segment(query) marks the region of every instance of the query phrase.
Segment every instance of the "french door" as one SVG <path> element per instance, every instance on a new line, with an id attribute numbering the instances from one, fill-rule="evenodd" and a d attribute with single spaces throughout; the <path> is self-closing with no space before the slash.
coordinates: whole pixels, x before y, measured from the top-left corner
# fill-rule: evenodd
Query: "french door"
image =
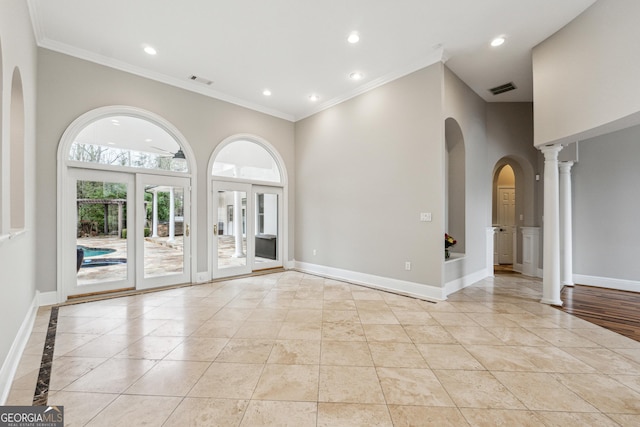
<path id="1" fill-rule="evenodd" d="M 213 267 L 213 278 L 218 278 L 248 274 L 253 271 L 283 266 L 282 217 L 283 201 L 281 188 L 231 182 L 213 181 L 212 208 L 213 235 L 212 239 Z"/>
<path id="2" fill-rule="evenodd" d="M 190 180 L 187 178 L 137 174 L 136 179 L 136 206 L 137 218 L 136 247 L 137 251 L 136 288 L 143 289 L 191 282 L 190 247 L 191 236 L 190 223 Z"/>
<path id="3" fill-rule="evenodd" d="M 61 244 L 66 254 L 63 270 L 66 296 L 79 295 L 129 289 L 141 289 L 190 282 L 190 191 L 189 178 L 70 168 L 66 199 L 69 206 L 69 214 L 65 220 L 66 237 Z"/>

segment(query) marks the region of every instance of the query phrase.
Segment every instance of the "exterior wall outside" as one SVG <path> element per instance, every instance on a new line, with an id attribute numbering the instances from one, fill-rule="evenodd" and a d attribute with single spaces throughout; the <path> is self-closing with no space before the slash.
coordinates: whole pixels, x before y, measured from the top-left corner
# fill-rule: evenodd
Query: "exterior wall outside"
<path id="1" fill-rule="evenodd" d="M 207 203 L 207 182 L 210 178 L 210 172 L 207 168 L 209 160 L 216 146 L 226 138 L 235 134 L 245 133 L 259 136 L 270 142 L 284 159 L 289 181 L 289 236 L 290 254 L 293 253 L 295 171 L 294 158 L 294 126 L 291 122 L 181 89 L 45 49 L 38 49 L 38 94 L 37 195 L 39 203 L 50 212 L 55 212 L 57 202 L 61 198 L 56 193 L 57 148 L 61 137 L 68 125 L 79 116 L 95 108 L 112 105 L 123 105 L 141 108 L 161 116 L 177 128 L 186 137 L 196 157 L 197 206 L 197 230 L 197 272 L 208 271 L 207 222 L 210 209 Z M 37 279 L 39 291 L 52 291 L 56 290 L 56 215 L 39 215 L 37 222 L 40 238 L 36 254 L 39 260 Z"/>
<path id="2" fill-rule="evenodd" d="M 296 261 L 439 287 L 442 283 L 441 268 L 443 259 L 444 201 L 444 121 L 441 110 L 443 65 L 439 63 L 403 77 L 296 123 L 295 127 L 297 180 L 296 187 Z M 432 212 L 433 222 L 419 222 L 421 212 Z M 413 263 L 410 271 L 405 270 L 406 261 Z"/>
<path id="3" fill-rule="evenodd" d="M 640 125 L 588 140 L 579 143 L 579 161 L 572 166 L 573 226 L 573 248 L 574 274 L 585 276 L 634 281 L 635 285 L 631 290 L 640 291 L 640 264 L 637 259 L 640 252 L 640 226 L 638 222 L 638 212 L 640 212 L 640 200 L 637 196 L 640 179 L 640 170 L 637 163 L 640 158 Z"/>
<path id="4" fill-rule="evenodd" d="M 16 350 L 15 343 L 21 327 L 29 316 L 30 311 L 37 302 L 35 272 L 35 251 L 37 236 L 35 220 L 37 207 L 35 195 L 35 130 L 36 108 L 36 46 L 32 31 L 27 3 L 22 1 L 1 1 L 0 6 L 0 42 L 2 46 L 2 118 L 2 146 L 2 193 L 4 214 L 8 214 L 9 188 L 9 161 L 11 102 L 11 80 L 15 67 L 19 68 L 22 81 L 25 119 L 24 128 L 25 191 L 25 226 L 23 231 L 9 239 L 6 234 L 0 237 L 0 394 L 4 386 L 5 376 L 12 367 L 8 366 L 12 361 L 7 359 Z M 0 405 L 4 401 L 0 395 Z"/>
<path id="5" fill-rule="evenodd" d="M 444 284 L 459 279 L 486 269 L 486 227 L 491 225 L 492 176 L 488 174 L 486 164 L 488 152 L 486 134 L 485 115 L 486 103 L 451 71 L 445 67 L 444 74 L 444 92 L 442 121 L 450 117 L 456 120 L 461 128 L 464 139 L 466 165 L 465 170 L 465 223 L 465 255 L 463 259 L 445 263 Z M 444 251 L 442 243 L 440 250 Z"/>
<path id="6" fill-rule="evenodd" d="M 637 77 L 640 73 L 640 57 L 635 54 L 640 36 L 640 28 L 637 24 L 637 18 L 640 14 L 640 2 L 633 0 L 599 0 L 565 27 L 534 48 L 532 57 L 534 86 L 535 146 L 559 142 L 573 142 L 605 134 L 640 122 L 640 91 L 637 84 Z"/>

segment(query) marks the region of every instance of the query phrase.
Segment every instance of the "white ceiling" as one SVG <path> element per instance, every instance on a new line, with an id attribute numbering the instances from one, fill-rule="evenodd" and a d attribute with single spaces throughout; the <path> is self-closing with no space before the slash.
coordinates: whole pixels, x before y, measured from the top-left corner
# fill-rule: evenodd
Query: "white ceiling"
<path id="1" fill-rule="evenodd" d="M 113 67 L 290 120 L 295 121 L 401 76 L 441 60 L 479 95 L 489 102 L 532 101 L 531 49 L 566 24 L 592 4 L 593 0 L 238 0 L 28 0 L 39 46 Z M 487 89 L 512 81 L 518 89 L 498 96 L 491 95 Z M 489 47 L 489 41 L 499 35 L 506 35 L 506 43 L 498 48 Z M 347 36 L 353 31 L 360 33 L 361 41 L 354 45 L 347 43 Z M 189 80 L 192 74 L 214 82 L 211 86 Z M 365 77 L 356 83 L 347 77 L 354 71 L 361 71 Z M 157 55 L 151 57 L 142 51 L 147 44 L 157 49 Z M 313 92 L 321 98 L 314 103 L 308 99 Z M 269 98 L 261 94 L 266 87 L 273 93 Z"/>

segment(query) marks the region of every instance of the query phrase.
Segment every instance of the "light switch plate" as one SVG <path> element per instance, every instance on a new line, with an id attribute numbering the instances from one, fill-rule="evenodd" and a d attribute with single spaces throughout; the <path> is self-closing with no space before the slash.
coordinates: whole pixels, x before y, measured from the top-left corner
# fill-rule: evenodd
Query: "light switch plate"
<path id="1" fill-rule="evenodd" d="M 420 216 L 420 221 L 424 222 L 428 222 L 432 221 L 432 215 L 429 211 L 429 213 L 421 213 Z"/>

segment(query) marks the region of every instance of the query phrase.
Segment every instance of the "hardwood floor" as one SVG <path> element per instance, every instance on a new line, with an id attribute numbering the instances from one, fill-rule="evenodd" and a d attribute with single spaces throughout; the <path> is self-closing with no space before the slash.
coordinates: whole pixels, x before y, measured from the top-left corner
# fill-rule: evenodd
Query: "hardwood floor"
<path id="1" fill-rule="evenodd" d="M 582 319 L 598 325 L 640 342 L 640 293 L 630 292 L 580 285 L 576 285 L 572 287 L 565 287 L 561 294 L 561 298 L 564 303 L 559 309 Z"/>

